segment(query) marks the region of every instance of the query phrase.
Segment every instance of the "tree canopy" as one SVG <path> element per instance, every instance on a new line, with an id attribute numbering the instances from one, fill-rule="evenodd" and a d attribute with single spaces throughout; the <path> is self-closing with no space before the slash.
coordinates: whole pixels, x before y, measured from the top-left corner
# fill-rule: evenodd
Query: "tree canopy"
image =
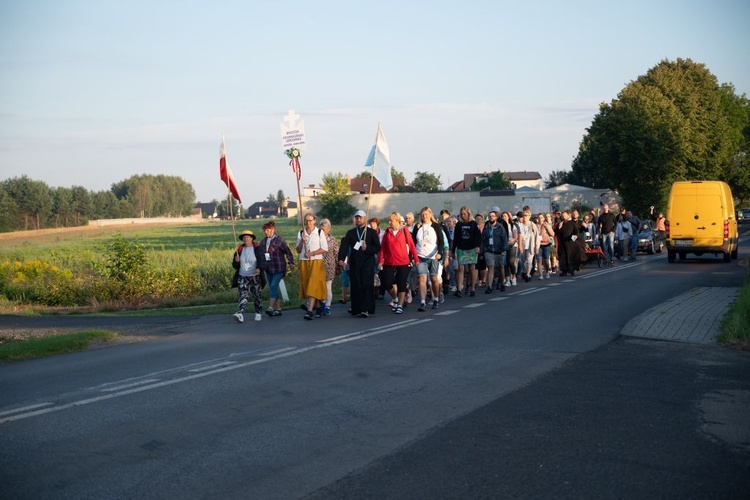
<path id="1" fill-rule="evenodd" d="M 558 170 L 560 171 L 552 171 L 544 182 L 544 189 L 546 189 L 569 183 L 573 183 L 571 180 L 571 171 Z"/>
<path id="2" fill-rule="evenodd" d="M 440 191 L 442 182 L 440 176 L 427 172 L 418 172 L 415 173 L 414 179 L 411 186 L 419 192 L 436 192 Z"/>
<path id="3" fill-rule="evenodd" d="M 319 200 L 322 206 L 320 215 L 331 220 L 332 223 L 341 223 L 350 219 L 355 210 L 350 202 L 352 195 L 348 178 L 343 173 L 327 173 L 323 175 L 321 185 L 323 191 L 319 196 Z"/>
<path id="4" fill-rule="evenodd" d="M 195 194 L 191 185 L 180 178 L 160 175 L 137 175 L 112 185 L 109 191 L 92 192 L 80 186 L 64 187 L 50 187 L 42 181 L 33 180 L 25 176 L 8 179 L 0 182 L 0 232 L 57 227 L 67 227 L 85 224 L 92 219 L 131 217 L 182 216 L 191 214 L 195 201 Z"/>
<path id="5" fill-rule="evenodd" d="M 584 136 L 573 164 L 569 181 L 592 187 L 610 187 L 618 190 L 627 206 L 638 213 L 645 213 L 650 205 L 665 208 L 671 183 L 681 180 L 725 180 L 730 184 L 736 197 L 746 196 L 750 190 L 750 175 L 747 168 L 748 130 L 750 123 L 750 109 L 746 96 L 736 97 L 732 85 L 721 85 L 705 66 L 687 59 L 664 60 L 627 85 L 612 102 L 603 104 Z"/>
<path id="6" fill-rule="evenodd" d="M 487 188 L 494 190 L 503 190 L 511 188 L 511 183 L 506 174 L 500 171 L 496 171 L 491 173 L 487 179 L 482 179 L 473 183 L 470 187 L 470 190 L 475 191 L 480 191 Z"/>

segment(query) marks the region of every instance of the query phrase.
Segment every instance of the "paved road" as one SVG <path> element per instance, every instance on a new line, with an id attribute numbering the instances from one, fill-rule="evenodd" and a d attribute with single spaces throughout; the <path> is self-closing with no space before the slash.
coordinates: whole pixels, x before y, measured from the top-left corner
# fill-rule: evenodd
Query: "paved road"
<path id="1" fill-rule="evenodd" d="M 750 363 L 749 354 L 715 347 L 622 338 L 597 350 L 581 355 L 524 387 L 442 427 L 337 482 L 310 495 L 308 499 L 363 498 L 411 499 L 416 498 L 635 498 L 729 498 L 746 499 L 750 494 Z"/>
<path id="2" fill-rule="evenodd" d="M 588 269 L 578 278 L 520 285 L 505 294 L 447 300 L 440 310 L 392 316 L 382 309 L 368 321 L 348 317 L 338 309 L 336 317 L 308 323 L 290 313 L 280 322 L 233 324 L 229 318 L 194 318 L 178 326 L 180 333 L 155 341 L 0 367 L 0 483 L 7 498 L 329 498 L 543 498 L 746 497 L 750 467 L 743 402 L 750 392 L 749 355 L 716 347 L 620 336 L 630 321 L 690 290 L 738 288 L 747 270 L 706 260 L 668 266 L 665 256 L 653 256 L 611 269 Z"/>

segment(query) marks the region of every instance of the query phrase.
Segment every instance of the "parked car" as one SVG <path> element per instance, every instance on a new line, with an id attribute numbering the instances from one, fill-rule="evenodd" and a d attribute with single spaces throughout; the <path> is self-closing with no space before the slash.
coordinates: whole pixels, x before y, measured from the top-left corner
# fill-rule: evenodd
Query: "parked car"
<path id="1" fill-rule="evenodd" d="M 738 210 L 737 211 L 737 221 L 740 223 L 750 223 L 750 208 L 742 208 Z"/>
<path id="2" fill-rule="evenodd" d="M 658 233 L 653 230 L 650 224 L 643 224 L 637 236 L 638 240 L 637 251 L 641 252 L 645 252 L 649 254 L 660 253 L 662 252 L 663 243 L 660 239 Z"/>

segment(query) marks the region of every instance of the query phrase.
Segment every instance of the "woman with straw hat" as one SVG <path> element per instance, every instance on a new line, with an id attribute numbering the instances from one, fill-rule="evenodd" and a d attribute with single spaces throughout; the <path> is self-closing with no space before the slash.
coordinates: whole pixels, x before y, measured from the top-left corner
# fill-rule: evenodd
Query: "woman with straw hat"
<path id="1" fill-rule="evenodd" d="M 250 230 L 245 230 L 240 233 L 239 238 L 244 243 L 235 250 L 232 266 L 235 270 L 235 274 L 231 284 L 237 287 L 239 295 L 237 311 L 233 316 L 238 323 L 244 323 L 244 313 L 250 294 L 252 294 L 255 308 L 255 321 L 261 321 L 262 315 L 261 291 L 263 284 L 263 272 L 265 268 L 265 259 L 263 253 L 256 242 L 254 233 Z"/>

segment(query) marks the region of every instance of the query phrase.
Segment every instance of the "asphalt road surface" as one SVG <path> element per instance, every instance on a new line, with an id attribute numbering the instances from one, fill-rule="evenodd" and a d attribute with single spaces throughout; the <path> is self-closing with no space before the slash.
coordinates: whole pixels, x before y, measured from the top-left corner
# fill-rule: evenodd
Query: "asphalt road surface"
<path id="1" fill-rule="evenodd" d="M 172 335 L 146 342 L 0 366 L 0 493 L 3 498 L 638 498 L 747 498 L 750 491 L 750 444 L 744 440 L 748 415 L 736 415 L 736 403 L 750 392 L 750 355 L 725 348 L 620 337 L 620 330 L 639 313 L 695 287 L 739 287 L 748 269 L 709 258 L 671 265 L 659 254 L 609 268 L 587 267 L 579 276 L 523 283 L 502 293 L 460 298 L 450 297 L 436 310 L 419 313 L 413 306 L 397 317 L 383 303 L 369 319 L 348 317 L 345 306 L 335 306 L 332 317 L 303 322 L 301 310 L 238 325 L 228 316 L 159 321 Z"/>

